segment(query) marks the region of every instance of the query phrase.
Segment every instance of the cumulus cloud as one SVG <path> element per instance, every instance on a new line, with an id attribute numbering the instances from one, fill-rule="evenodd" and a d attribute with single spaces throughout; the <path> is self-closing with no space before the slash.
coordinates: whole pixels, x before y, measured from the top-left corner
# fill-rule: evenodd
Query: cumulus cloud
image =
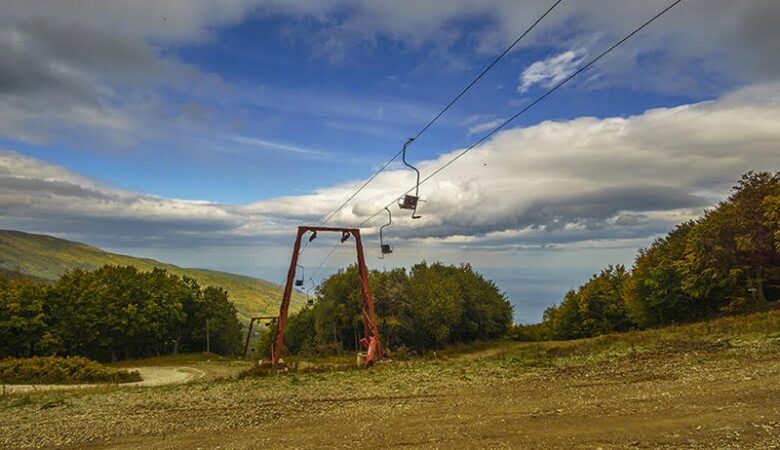
<path id="1" fill-rule="evenodd" d="M 588 117 L 507 130 L 466 155 L 421 188 L 423 219 L 413 221 L 394 206 L 394 225 L 385 233 L 394 239 L 405 238 L 421 242 L 499 250 L 535 246 L 564 246 L 584 243 L 641 240 L 664 232 L 675 224 L 701 214 L 703 209 L 721 200 L 741 174 L 749 170 L 775 170 L 780 164 L 780 127 L 780 86 L 773 84 L 743 89 L 714 101 L 653 110 L 631 117 L 592 118 Z M 313 223 L 337 207 L 363 180 L 323 188 L 309 195 L 280 197 L 242 206 L 192 200 L 170 199 L 115 189 L 62 168 L 6 151 L 0 158 L 0 225 L 78 237 L 97 234 L 117 246 L 140 243 L 196 246 L 219 242 L 225 245 L 258 242 L 287 234 L 298 223 Z M 378 176 L 358 198 L 333 219 L 332 224 L 354 226 L 414 184 L 414 173 L 399 166 Z M 424 177 L 457 154 L 459 150 L 417 164 Z M 366 233 L 373 233 L 385 218 L 380 216 L 366 224 Z"/>
<path id="2" fill-rule="evenodd" d="M 651 110 L 636 116 L 599 119 L 586 117 L 564 122 L 547 122 L 531 127 L 508 130 L 471 152 L 421 188 L 423 220 L 411 221 L 397 210 L 392 233 L 408 238 L 446 238 L 459 235 L 492 240 L 504 232 L 517 233 L 510 238 L 533 244 L 570 242 L 591 239 L 634 238 L 653 236 L 682 221 L 696 216 L 722 198 L 740 175 L 749 170 L 774 170 L 780 161 L 776 147 L 780 131 L 775 125 L 780 117 L 780 91 L 777 85 L 748 88 L 712 102 Z M 356 224 L 414 184 L 414 173 L 401 169 L 380 174 L 351 207 L 345 208 L 334 220 L 340 224 Z M 311 196 L 278 199 L 251 206 L 259 211 L 275 213 L 302 220 L 333 209 L 361 182 L 357 181 L 317 192 Z M 418 164 L 423 176 L 434 171 L 460 150 Z M 385 219 L 381 216 L 367 225 L 375 226 Z"/>

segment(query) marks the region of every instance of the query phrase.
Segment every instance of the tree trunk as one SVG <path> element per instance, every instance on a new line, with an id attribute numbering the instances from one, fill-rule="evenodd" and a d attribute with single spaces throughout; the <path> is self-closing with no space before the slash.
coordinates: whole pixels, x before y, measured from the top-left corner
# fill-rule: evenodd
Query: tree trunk
<path id="1" fill-rule="evenodd" d="M 766 297 L 764 291 L 764 273 L 763 266 L 758 266 L 757 276 L 755 281 L 755 285 L 758 303 L 761 305 L 765 305 L 767 302 Z"/>
<path id="2" fill-rule="evenodd" d="M 210 354 L 210 318 L 206 318 L 206 352 Z"/>

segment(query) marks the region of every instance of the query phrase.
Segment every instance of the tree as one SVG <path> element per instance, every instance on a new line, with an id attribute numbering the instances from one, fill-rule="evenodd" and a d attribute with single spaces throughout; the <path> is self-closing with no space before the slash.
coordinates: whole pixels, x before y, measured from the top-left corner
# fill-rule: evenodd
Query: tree
<path id="1" fill-rule="evenodd" d="M 460 321 L 455 328 L 455 341 L 467 342 L 480 339 L 493 339 L 506 335 L 512 323 L 513 309 L 511 304 L 492 281 L 486 279 L 467 264 L 460 267 L 454 274 L 459 287 L 459 291 L 463 299 L 463 313 Z"/>
<path id="2" fill-rule="evenodd" d="M 406 297 L 409 302 L 409 307 L 407 312 L 409 327 L 406 331 L 407 339 L 414 343 L 414 347 L 424 349 L 439 348 L 455 341 L 453 331 L 461 319 L 464 311 L 464 300 L 460 294 L 458 284 L 451 267 L 447 267 L 440 263 L 436 263 L 429 266 L 424 262 L 412 266 L 406 290 Z"/>
<path id="3" fill-rule="evenodd" d="M 219 354 L 236 355 L 240 352 L 242 337 L 242 328 L 237 316 L 237 310 L 229 298 L 228 292 L 220 287 L 208 286 L 203 291 L 203 307 L 204 321 L 207 321 L 211 341 L 209 350 Z"/>
<path id="4" fill-rule="evenodd" d="M 315 314 L 313 308 L 307 306 L 290 316 L 285 333 L 285 344 L 289 352 L 293 354 L 299 353 L 302 349 L 313 349 L 315 345 Z"/>
<path id="5" fill-rule="evenodd" d="M 780 176 L 766 173 L 751 173 L 743 176 L 727 201 L 722 203 L 715 209 L 707 212 L 690 233 L 686 258 L 684 285 L 689 294 L 706 305 L 709 315 L 718 311 L 735 311 L 766 302 L 765 284 L 768 276 L 772 275 L 780 264 L 780 258 L 775 243 L 776 230 L 767 216 L 771 216 L 771 202 L 765 200 L 780 193 Z"/>
<path id="6" fill-rule="evenodd" d="M 630 276 L 626 281 L 624 292 L 626 299 L 626 305 L 630 319 L 641 327 L 650 327 L 682 321 L 699 319 L 707 314 L 701 302 L 697 302 L 685 291 L 683 282 L 685 274 L 683 268 L 690 231 L 695 227 L 695 222 L 687 222 L 678 226 L 664 238 L 657 239 L 649 248 L 640 251 L 636 259 Z"/>
<path id="7" fill-rule="evenodd" d="M 485 279 L 466 264 L 461 267 L 421 263 L 416 265 L 408 272 L 404 269 L 396 269 L 386 272 L 371 271 L 369 278 L 376 307 L 378 324 L 384 345 L 391 350 L 402 346 L 415 350 L 424 350 L 437 348 L 456 342 L 468 342 L 479 339 L 489 339 L 506 336 L 513 318 L 511 305 L 493 283 Z M 356 266 L 352 265 L 328 278 L 318 287 L 314 305 L 290 316 L 286 333 L 286 344 L 290 353 L 313 348 L 319 353 L 359 349 L 358 341 L 364 332 L 360 304 L 359 280 Z"/>
<path id="8" fill-rule="evenodd" d="M 743 176 L 727 200 L 705 213 L 702 218 L 681 224 L 665 237 L 657 240 L 649 248 L 639 251 L 630 275 L 620 266 L 607 268 L 575 291 L 568 292 L 560 304 L 545 311 L 542 328 L 530 330 L 537 334 L 544 329 L 551 338 L 576 338 L 628 329 L 634 326 L 649 327 L 708 318 L 715 314 L 739 312 L 757 307 L 780 297 L 780 174 L 750 172 Z M 526 336 L 528 329 L 515 330 L 519 335 Z"/>
<path id="9" fill-rule="evenodd" d="M 544 321 L 549 323 L 550 337 L 556 339 L 570 339 L 595 336 L 606 333 L 627 330 L 633 327 L 633 323 L 629 318 L 625 300 L 623 295 L 624 285 L 628 277 L 628 273 L 622 265 L 609 266 L 596 275 L 592 276 L 589 281 L 577 289 L 569 291 L 560 305 L 546 310 L 544 316 Z"/>
<path id="10" fill-rule="evenodd" d="M 0 275 L 0 357 L 5 356 L 28 357 L 33 355 L 37 344 L 43 335 L 46 325 L 44 313 L 44 306 L 46 299 L 46 288 L 25 278 L 8 279 L 5 275 Z"/>
<path id="11" fill-rule="evenodd" d="M 52 286 L 40 285 L 25 279 L 8 281 L 4 276 L 0 278 L 0 355 L 58 355 L 85 356 L 98 360 L 111 360 L 164 354 L 181 350 L 196 351 L 205 350 L 206 335 L 205 324 L 209 324 L 212 351 L 222 354 L 237 354 L 241 348 L 242 330 L 236 310 L 224 289 L 217 287 L 201 288 L 193 279 L 182 279 L 158 267 L 149 272 L 141 272 L 130 266 L 105 266 L 91 272 L 75 269 L 67 272 Z"/>

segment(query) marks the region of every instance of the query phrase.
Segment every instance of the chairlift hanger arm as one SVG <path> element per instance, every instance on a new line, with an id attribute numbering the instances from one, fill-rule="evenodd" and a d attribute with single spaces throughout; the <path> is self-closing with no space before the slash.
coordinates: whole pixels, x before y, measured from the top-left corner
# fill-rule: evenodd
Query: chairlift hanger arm
<path id="1" fill-rule="evenodd" d="M 387 211 L 388 215 L 388 223 L 381 226 L 379 231 L 380 237 L 380 258 L 384 258 L 384 255 L 392 253 L 392 248 L 389 244 L 385 244 L 383 238 L 383 229 L 388 226 L 392 224 L 392 214 L 388 207 L 383 208 Z"/>
<path id="2" fill-rule="evenodd" d="M 410 168 L 416 172 L 416 185 L 415 196 L 419 198 L 420 171 L 417 168 L 409 163 L 406 159 L 407 147 L 413 142 L 415 138 L 409 138 L 403 147 L 402 152 L 402 160 L 405 165 Z"/>
<path id="3" fill-rule="evenodd" d="M 418 219 L 422 216 L 417 215 L 416 211 L 419 199 L 420 173 L 418 169 L 409 163 L 406 159 L 406 154 L 407 148 L 414 140 L 414 138 L 409 138 L 402 148 L 402 160 L 405 165 L 416 172 L 416 176 L 415 195 L 413 196 L 408 194 L 404 195 L 403 203 L 399 203 L 399 208 L 412 210 L 412 219 Z"/>

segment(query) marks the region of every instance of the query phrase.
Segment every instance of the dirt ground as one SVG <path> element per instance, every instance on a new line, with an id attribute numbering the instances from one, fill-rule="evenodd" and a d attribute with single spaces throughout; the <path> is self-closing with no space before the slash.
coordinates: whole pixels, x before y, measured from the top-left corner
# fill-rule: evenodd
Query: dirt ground
<path id="1" fill-rule="evenodd" d="M 25 397 L 14 395 L 0 401 L 0 446 L 5 448 L 34 447 L 149 449 L 358 448 L 395 447 L 422 448 L 634 449 L 780 449 L 780 343 L 775 332 L 734 335 L 692 336 L 689 332 L 650 344 L 651 336 L 596 341 L 582 344 L 549 344 L 499 343 L 490 347 L 405 362 L 395 362 L 367 371 L 297 374 L 241 379 L 201 379 L 184 385 L 138 388 L 116 387 Z"/>
<path id="2" fill-rule="evenodd" d="M 201 379 L 205 377 L 206 373 L 202 370 L 191 367 L 130 367 L 129 369 L 138 372 L 141 377 L 141 381 L 126 383 L 122 386 L 132 386 L 139 387 L 158 386 L 174 384 L 181 384 Z M 58 391 L 78 389 L 94 389 L 104 386 L 99 384 L 55 385 L 57 384 L 39 385 L 20 384 L 22 385 L 3 385 L 1 390 L 7 394 L 27 394 L 48 391 Z"/>

